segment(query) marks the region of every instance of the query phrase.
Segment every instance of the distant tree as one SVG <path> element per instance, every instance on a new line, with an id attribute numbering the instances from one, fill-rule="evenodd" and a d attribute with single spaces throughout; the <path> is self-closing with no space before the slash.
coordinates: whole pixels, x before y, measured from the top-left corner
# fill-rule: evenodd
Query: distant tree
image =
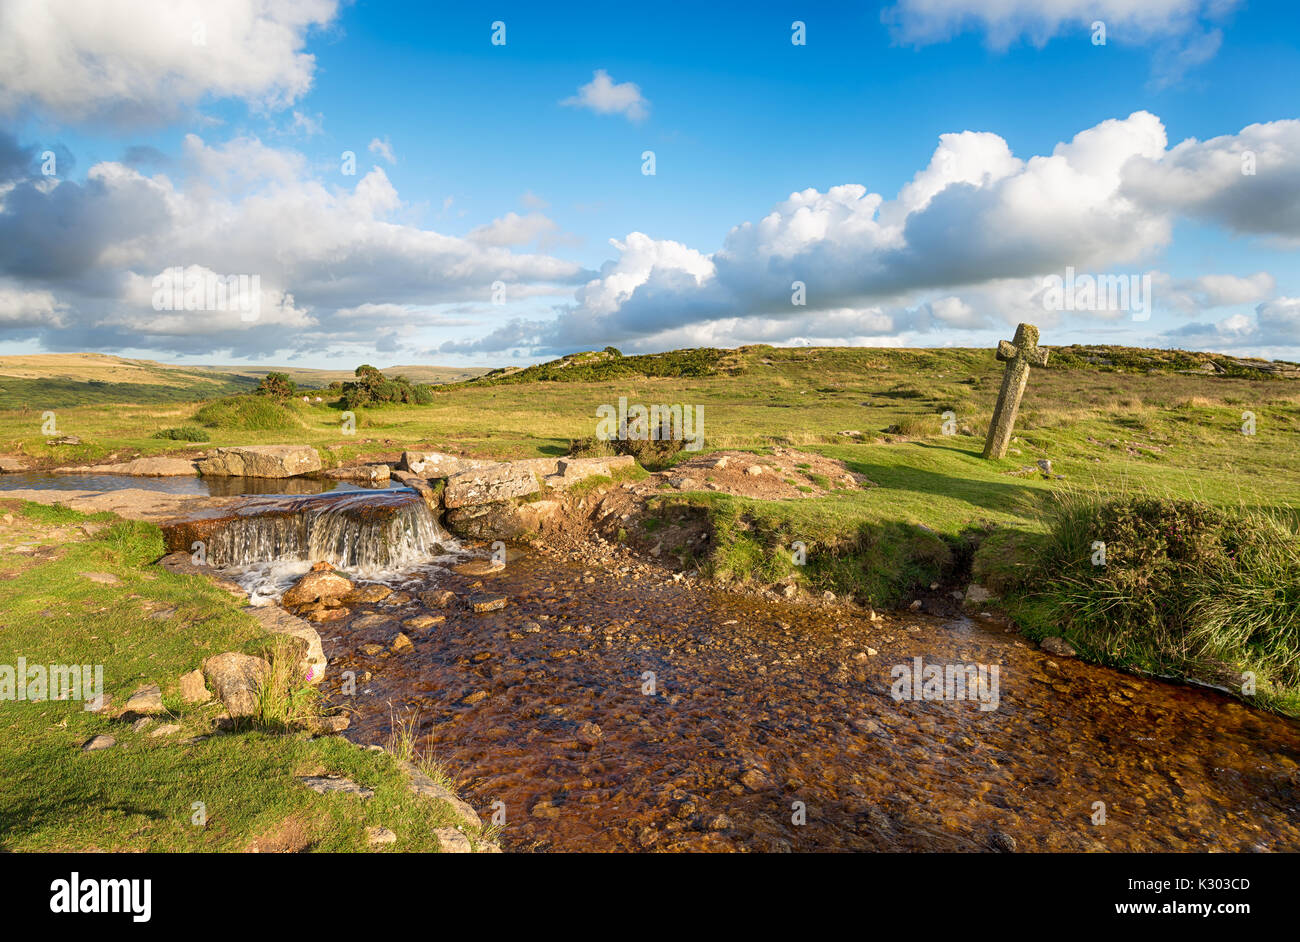
<path id="1" fill-rule="evenodd" d="M 607 346 L 603 352 L 617 358 L 621 358 L 623 355 L 619 349 L 613 346 Z"/>
<path id="2" fill-rule="evenodd" d="M 387 377 L 379 370 L 369 365 L 362 365 L 355 370 L 356 380 L 342 384 L 342 400 L 347 409 L 392 403 L 430 404 L 433 400 L 431 387 L 414 384 L 404 376 Z"/>
<path id="3" fill-rule="evenodd" d="M 283 399 L 295 396 L 297 392 L 296 384 L 287 374 L 278 372 L 270 372 L 264 376 L 254 390 L 255 394 L 270 396 Z"/>

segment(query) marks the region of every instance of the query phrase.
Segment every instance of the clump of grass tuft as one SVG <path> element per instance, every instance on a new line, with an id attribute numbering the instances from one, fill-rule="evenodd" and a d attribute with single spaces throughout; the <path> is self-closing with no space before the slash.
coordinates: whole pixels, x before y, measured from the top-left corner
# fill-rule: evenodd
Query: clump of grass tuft
<path id="1" fill-rule="evenodd" d="M 1241 690 L 1252 674 L 1261 704 L 1293 714 L 1300 706 L 1300 537 L 1292 516 L 1260 510 L 1217 508 L 1197 500 L 1131 495 L 1118 497 L 1073 490 L 1057 495 L 1045 536 L 1019 545 L 1023 564 L 1017 573 L 1004 565 L 998 571 L 1015 615 L 1032 637 L 1063 633 L 1085 656 L 1104 662 Z"/>
<path id="2" fill-rule="evenodd" d="M 185 441 L 207 441 L 210 436 L 205 430 L 193 425 L 184 425 L 184 426 L 162 429 L 154 433 L 151 437 L 157 439 Z"/>
<path id="3" fill-rule="evenodd" d="M 319 702 L 319 691 L 308 682 L 300 667 L 300 653 L 296 643 L 283 639 L 275 639 L 264 654 L 270 666 L 259 685 L 256 724 L 264 728 L 286 730 L 305 724 L 307 720 L 316 715 Z"/>
<path id="4" fill-rule="evenodd" d="M 195 415 L 195 420 L 211 428 L 248 431 L 297 429 L 303 427 L 295 403 L 276 400 L 270 397 L 249 395 L 229 397 L 212 402 L 202 407 Z"/>
<path id="5" fill-rule="evenodd" d="M 420 715 L 418 711 L 412 711 L 402 715 L 397 715 L 390 702 L 390 732 L 385 744 L 385 750 L 402 761 L 415 762 L 419 753 L 418 745 L 420 722 Z"/>
<path id="6" fill-rule="evenodd" d="M 890 430 L 891 434 L 895 434 L 907 437 L 925 437 L 939 434 L 941 430 L 941 418 L 939 414 L 922 414 L 902 417 Z"/>

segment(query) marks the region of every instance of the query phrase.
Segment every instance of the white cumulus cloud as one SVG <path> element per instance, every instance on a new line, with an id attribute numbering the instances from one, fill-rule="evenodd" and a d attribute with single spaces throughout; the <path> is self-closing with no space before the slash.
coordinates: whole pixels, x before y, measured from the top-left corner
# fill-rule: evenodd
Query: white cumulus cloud
<path id="1" fill-rule="evenodd" d="M 311 87 L 315 58 L 303 50 L 309 29 L 331 23 L 337 11 L 337 0 L 223 0 L 217 3 L 200 0 L 6 0 L 0 6 L 0 112 L 12 113 L 31 106 L 67 120 L 152 121 L 175 116 L 181 108 L 199 103 L 205 97 L 242 99 L 259 108 L 279 108 L 293 103 Z"/>
<path id="2" fill-rule="evenodd" d="M 594 72 L 592 81 L 579 87 L 577 95 L 561 100 L 560 105 L 585 108 L 600 114 L 621 114 L 633 121 L 642 121 L 648 116 L 650 103 L 644 98 L 638 85 L 631 82 L 615 83 L 604 69 L 599 69 Z"/>

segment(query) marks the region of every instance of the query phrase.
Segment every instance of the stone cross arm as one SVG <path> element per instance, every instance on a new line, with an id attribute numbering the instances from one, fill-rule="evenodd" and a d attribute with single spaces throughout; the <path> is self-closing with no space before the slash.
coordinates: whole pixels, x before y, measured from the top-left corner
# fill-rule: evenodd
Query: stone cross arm
<path id="1" fill-rule="evenodd" d="M 1049 351 L 1037 347 L 1038 333 L 1037 328 L 1032 325 L 1023 324 L 1018 327 L 1014 341 L 999 341 L 996 356 L 997 361 L 1013 361 L 1018 358 L 1030 366 L 1045 367 L 1048 361 Z"/>

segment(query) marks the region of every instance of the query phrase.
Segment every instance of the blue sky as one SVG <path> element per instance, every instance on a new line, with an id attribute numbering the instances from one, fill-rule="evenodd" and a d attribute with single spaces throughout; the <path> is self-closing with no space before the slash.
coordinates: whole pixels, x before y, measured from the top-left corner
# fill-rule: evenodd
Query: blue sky
<path id="1" fill-rule="evenodd" d="M 425 3 L 289 2 L 172 3 L 138 29 L 90 28 L 79 0 L 1 3 L 0 130 L 12 156 L 0 214 L 0 353 L 90 349 L 183 362 L 280 362 L 348 368 L 361 361 L 493 364 L 531 361 L 611 342 L 629 351 L 743 342 L 989 345 L 1024 318 L 1044 324 L 1044 343 L 1105 342 L 1204 347 L 1300 360 L 1300 172 L 1300 17 L 1291 4 L 1213 0 L 1064 2 L 1051 18 L 1036 3 L 1008 0 L 994 17 L 972 0 L 907 0 L 876 5 L 567 5 L 563 12 L 502 3 L 486 14 Z M 144 286 L 173 264 L 219 275 L 258 274 L 265 294 L 254 321 L 210 311 L 159 311 Z M 1043 309 L 1042 280 L 1067 268 L 1099 275 L 1152 274 L 1154 315 L 1144 321 L 1119 311 L 1059 312 Z M 887 204 L 936 161 L 942 135 L 980 132 L 952 144 L 957 180 L 900 204 L 893 226 L 877 230 L 872 193 Z M 1080 156 L 1039 167 L 1031 161 L 1100 126 Z M 74 53 L 95 68 L 34 75 L 35 57 L 54 63 Z M 1258 173 L 1224 175 L 1244 149 L 1259 152 Z M 775 213 L 770 232 L 748 239 L 729 232 Z M 568 105 L 600 72 L 613 89 Z M 53 177 L 38 173 L 47 149 L 63 164 Z M 792 281 L 806 283 L 807 304 L 790 306 Z M 807 45 L 792 45 L 792 21 L 806 23 Z M 357 174 L 340 173 L 342 152 L 356 153 Z M 493 21 L 505 22 L 505 45 L 492 45 Z M 643 151 L 655 152 L 655 175 L 642 174 Z M 1106 23 L 1106 45 L 1093 43 L 1095 18 Z M 505 304 L 492 303 L 494 283 L 505 283 Z"/>

